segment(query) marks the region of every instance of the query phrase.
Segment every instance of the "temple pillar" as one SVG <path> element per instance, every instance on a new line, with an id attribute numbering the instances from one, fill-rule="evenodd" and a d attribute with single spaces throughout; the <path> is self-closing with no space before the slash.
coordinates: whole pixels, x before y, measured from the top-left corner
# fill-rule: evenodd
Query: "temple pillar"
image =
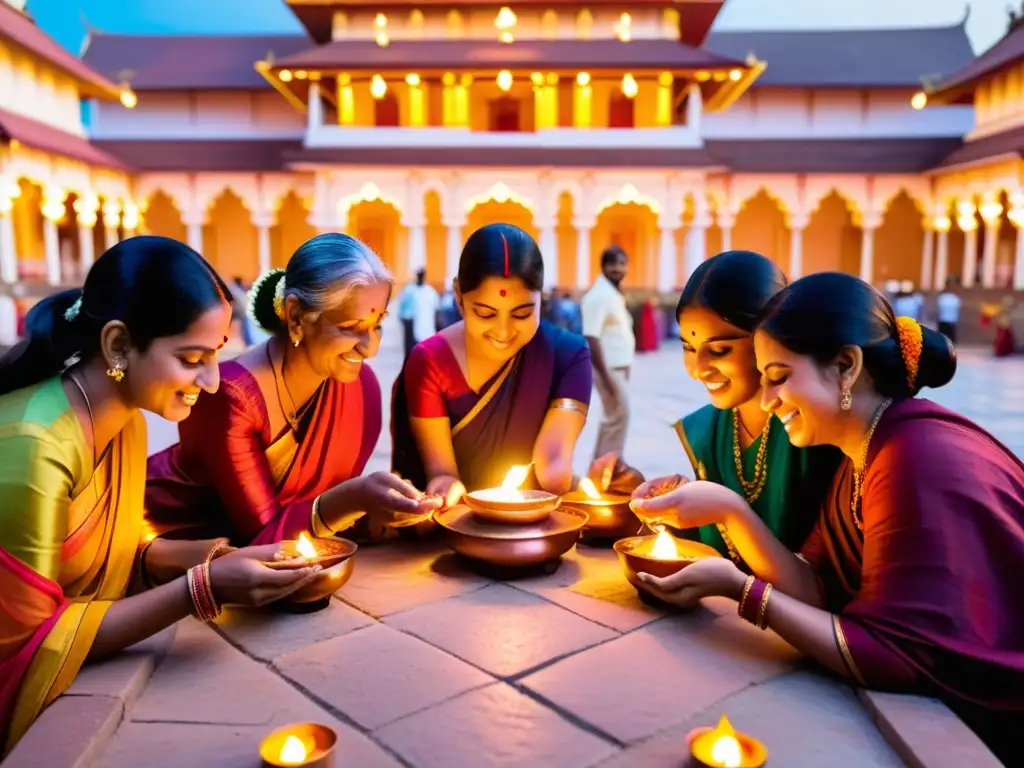
<path id="1" fill-rule="evenodd" d="M 591 232 L 595 221 L 575 218 L 573 224 L 576 229 L 577 241 L 576 264 L 576 287 L 580 290 L 585 290 L 590 287 L 591 279 Z"/>
<path id="2" fill-rule="evenodd" d="M 668 293 L 674 291 L 677 285 L 678 278 L 677 271 L 677 251 L 675 235 L 675 229 L 669 221 L 659 221 L 659 254 L 657 267 L 656 286 L 659 293 Z"/>
<path id="3" fill-rule="evenodd" d="M 932 280 L 934 272 L 934 245 L 935 239 L 933 222 L 928 217 L 924 217 L 923 226 L 923 239 L 921 269 L 920 281 L 919 283 L 921 291 L 928 291 L 932 290 Z"/>
<path id="4" fill-rule="evenodd" d="M 874 247 L 874 239 L 875 233 L 882 222 L 880 216 L 865 214 L 862 219 L 861 225 L 862 233 L 859 273 L 860 279 L 870 284 L 874 283 L 875 270 Z"/>
<path id="5" fill-rule="evenodd" d="M 189 210 L 182 213 L 182 218 L 187 230 L 187 243 L 192 249 L 201 254 L 203 250 L 203 229 L 204 217 L 203 212 L 193 210 Z"/>
<path id="6" fill-rule="evenodd" d="M 257 231 L 258 259 L 258 270 L 261 275 L 267 273 L 271 267 L 271 247 L 270 230 L 273 225 L 274 216 L 272 212 L 263 211 L 252 215 L 252 222 Z"/>
<path id="7" fill-rule="evenodd" d="M 788 221 L 790 236 L 790 263 L 787 277 L 791 280 L 796 280 L 803 276 L 803 234 L 809 222 L 809 216 L 805 214 L 791 214 Z"/>
<path id="8" fill-rule="evenodd" d="M 997 248 L 1002 219 L 1003 208 L 999 202 L 993 199 L 986 199 L 980 207 L 979 211 L 985 226 L 985 236 L 984 247 L 982 256 L 981 281 L 984 288 L 995 288 L 997 261 Z"/>
<path id="9" fill-rule="evenodd" d="M 331 182 L 329 176 L 324 173 L 319 173 L 315 176 L 314 185 L 314 194 L 308 220 L 311 226 L 316 230 L 317 234 L 323 234 L 337 231 L 338 227 L 336 201 L 331 199 Z"/>
<path id="10" fill-rule="evenodd" d="M 408 269 L 411 274 L 415 275 L 417 271 L 426 269 L 427 261 L 426 232 L 425 223 L 422 219 L 407 224 L 408 238 Z"/>
<path id="11" fill-rule="evenodd" d="M 680 277 L 684 283 L 706 258 L 706 232 L 711 223 L 710 211 L 706 197 L 702 190 L 693 194 L 693 201 L 694 205 L 693 216 L 686 231 L 684 239 L 684 264 L 685 274 Z"/>
<path id="12" fill-rule="evenodd" d="M 98 221 L 98 215 L 99 201 L 94 197 L 84 196 L 76 200 L 73 207 L 76 215 L 80 265 L 83 280 L 95 260 L 95 251 L 93 235 L 93 231 Z"/>
<path id="13" fill-rule="evenodd" d="M 936 230 L 935 267 L 933 288 L 940 291 L 944 289 L 948 278 L 948 252 L 949 240 L 948 235 L 951 223 L 948 217 L 938 217 L 935 221 Z"/>
<path id="14" fill-rule="evenodd" d="M 44 199 L 41 210 L 44 219 L 43 224 L 44 250 L 47 283 L 52 286 L 59 286 L 61 282 L 61 261 L 59 247 L 59 240 L 57 224 L 65 215 L 65 203 L 66 191 L 58 189 L 47 189 L 44 193 Z"/>
<path id="15" fill-rule="evenodd" d="M 450 286 L 457 276 L 462 247 L 462 241 L 461 232 L 464 222 L 443 217 L 442 222 L 446 228 L 446 256 L 445 261 L 446 267 L 445 284 Z"/>
<path id="16" fill-rule="evenodd" d="M 307 104 L 308 102 L 307 123 L 307 129 L 311 134 L 319 128 L 323 126 L 323 107 L 320 95 L 320 84 L 317 82 L 310 82 L 308 91 Z"/>
<path id="17" fill-rule="evenodd" d="M 1006 216 L 1015 229 L 1015 251 L 1012 284 L 1014 290 L 1024 290 L 1024 236 L 1020 233 L 1024 225 L 1024 195 L 1017 193 L 1010 196 L 1011 205 Z"/>
<path id="18" fill-rule="evenodd" d="M 973 203 L 969 201 L 959 201 L 956 205 L 958 226 L 964 234 L 964 250 L 962 284 L 964 288 L 971 288 L 975 285 L 977 277 L 978 248 L 976 209 Z"/>
<path id="19" fill-rule="evenodd" d="M 539 230 L 539 247 L 544 261 L 544 289 L 548 290 L 557 287 L 559 271 L 559 262 L 558 245 L 555 219 L 540 215 L 535 223 Z"/>
<path id="20" fill-rule="evenodd" d="M 0 197 L 0 282 L 11 284 L 17 282 L 18 278 L 17 256 L 15 246 L 12 211 L 13 207 L 13 200 L 5 197 Z"/>
<path id="21" fill-rule="evenodd" d="M 721 233 L 721 251 L 723 252 L 732 250 L 732 234 L 735 223 L 735 217 L 730 211 L 722 211 L 717 214 L 717 224 Z"/>
<path id="22" fill-rule="evenodd" d="M 120 216 L 121 212 L 120 207 L 116 202 L 110 201 L 104 204 L 102 210 L 104 230 L 104 249 L 108 250 L 118 243 L 118 227 L 120 223 Z"/>
<path id="23" fill-rule="evenodd" d="M 132 202 L 125 202 L 122 210 L 121 225 L 123 238 L 127 239 L 135 236 L 140 222 L 140 210 L 138 206 Z"/>

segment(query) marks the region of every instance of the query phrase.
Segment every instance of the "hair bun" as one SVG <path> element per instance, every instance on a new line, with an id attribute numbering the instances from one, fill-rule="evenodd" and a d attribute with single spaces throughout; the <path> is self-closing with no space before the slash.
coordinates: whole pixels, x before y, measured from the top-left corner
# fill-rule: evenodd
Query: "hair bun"
<path id="1" fill-rule="evenodd" d="M 924 387 L 937 388 L 944 386 L 951 381 L 956 371 L 957 363 L 957 357 L 955 347 L 950 339 L 938 331 L 922 326 L 922 349 L 920 358 L 917 385 L 918 390 Z"/>
<path id="2" fill-rule="evenodd" d="M 263 331 L 272 335 L 284 329 L 284 324 L 275 310 L 274 301 L 278 284 L 285 279 L 285 269 L 275 268 L 261 275 L 254 283 L 249 292 L 249 315 Z"/>

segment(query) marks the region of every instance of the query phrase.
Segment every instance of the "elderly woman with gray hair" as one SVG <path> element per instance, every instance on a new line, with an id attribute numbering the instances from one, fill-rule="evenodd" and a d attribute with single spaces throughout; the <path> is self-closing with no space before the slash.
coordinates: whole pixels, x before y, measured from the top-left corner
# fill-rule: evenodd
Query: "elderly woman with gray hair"
<path id="1" fill-rule="evenodd" d="M 381 392 L 377 378 L 365 362 L 377 353 L 394 281 L 378 256 L 362 242 L 345 234 L 328 233 L 311 238 L 294 253 L 285 269 L 272 270 L 255 283 L 250 294 L 250 315 L 271 337 L 220 366 L 221 386 L 217 393 L 201 395 L 191 417 L 179 425 L 180 442 L 149 459 L 146 495 L 147 520 L 153 536 L 190 539 L 225 535 L 235 544 L 267 543 L 294 538 L 303 532 L 323 537 L 353 527 L 356 538 L 380 538 L 389 528 L 415 524 L 427 518 L 438 502 L 389 472 L 361 475 L 381 431 Z"/>

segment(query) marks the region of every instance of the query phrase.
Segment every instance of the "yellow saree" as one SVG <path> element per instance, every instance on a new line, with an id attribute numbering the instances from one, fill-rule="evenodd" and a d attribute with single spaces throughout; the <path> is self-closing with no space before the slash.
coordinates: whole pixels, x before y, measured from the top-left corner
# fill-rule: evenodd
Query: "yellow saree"
<path id="1" fill-rule="evenodd" d="M 58 376 L 35 385 L 0 397 L 0 747 L 3 755 L 21 738 L 40 712 L 69 687 L 87 657 L 108 606 L 126 592 L 141 533 L 146 462 L 146 431 L 144 417 L 137 413 L 106 449 L 93 472 L 91 451 Z"/>

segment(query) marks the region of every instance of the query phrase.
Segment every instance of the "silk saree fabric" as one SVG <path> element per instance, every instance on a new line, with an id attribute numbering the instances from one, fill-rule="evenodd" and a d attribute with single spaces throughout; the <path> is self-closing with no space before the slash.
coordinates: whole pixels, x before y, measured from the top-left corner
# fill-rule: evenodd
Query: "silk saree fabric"
<path id="1" fill-rule="evenodd" d="M 108 607 L 127 590 L 141 534 L 145 475 L 146 431 L 144 417 L 138 412 L 111 442 L 93 471 L 91 452 L 76 414 L 72 410 L 58 376 L 37 385 L 0 396 L 0 731 L 4 755 L 21 738 L 42 710 L 69 687 L 85 660 Z"/>

